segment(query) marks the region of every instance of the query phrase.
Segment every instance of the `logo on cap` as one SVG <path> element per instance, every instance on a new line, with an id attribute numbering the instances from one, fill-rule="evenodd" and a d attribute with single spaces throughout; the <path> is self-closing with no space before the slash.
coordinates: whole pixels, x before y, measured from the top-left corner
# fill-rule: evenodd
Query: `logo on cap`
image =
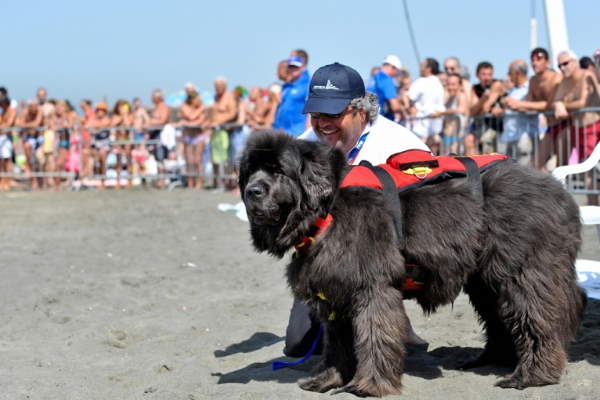
<path id="1" fill-rule="evenodd" d="M 341 90 L 333 84 L 330 80 L 329 80 L 328 79 L 325 86 L 321 85 L 314 85 L 313 87 L 313 91 L 314 89 L 331 90 Z"/>

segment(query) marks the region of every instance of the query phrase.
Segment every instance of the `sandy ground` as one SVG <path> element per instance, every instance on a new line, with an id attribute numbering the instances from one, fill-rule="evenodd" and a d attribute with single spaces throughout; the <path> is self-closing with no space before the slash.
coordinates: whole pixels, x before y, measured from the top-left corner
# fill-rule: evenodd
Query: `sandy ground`
<path id="1" fill-rule="evenodd" d="M 326 396 L 302 391 L 296 385 L 296 379 L 306 376 L 314 360 L 294 369 L 271 371 L 271 362 L 282 358 L 283 340 L 291 299 L 283 278 L 284 262 L 254 252 L 250 245 L 247 225 L 230 214 L 217 211 L 218 202 L 237 202 L 234 195 L 180 190 L 165 192 L 136 190 L 116 192 L 11 193 L 0 195 L 2 275 L 0 286 L 0 398 L 13 400 L 32 399 L 314 399 Z M 431 343 L 427 351 L 412 351 L 407 362 L 402 399 L 598 399 L 600 388 L 600 301 L 591 301 L 577 341 L 570 349 L 570 361 L 560 384 L 521 391 L 495 388 L 494 382 L 510 371 L 500 368 L 483 368 L 465 372 L 455 369 L 458 362 L 476 354 L 482 346 L 481 330 L 465 296 L 460 296 L 452 307 L 445 307 L 431 317 L 424 317 L 413 302 L 406 303 L 416 330 Z M 581 257 L 600 260 L 599 242 L 592 228 L 587 228 Z M 350 394 L 340 394 L 335 398 L 354 399 Z"/>

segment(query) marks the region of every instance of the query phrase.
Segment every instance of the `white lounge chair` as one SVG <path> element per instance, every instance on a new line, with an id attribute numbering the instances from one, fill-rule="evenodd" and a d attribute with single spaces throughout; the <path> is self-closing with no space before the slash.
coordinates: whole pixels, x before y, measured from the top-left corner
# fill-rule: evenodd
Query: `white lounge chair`
<path id="1" fill-rule="evenodd" d="M 579 282 L 585 289 L 589 297 L 600 299 L 600 261 L 584 259 L 576 259 L 576 265 L 577 273 Z M 600 142 L 589 157 L 583 163 L 558 167 L 552 171 L 552 175 L 559 180 L 562 184 L 566 186 L 566 178 L 568 175 L 584 173 L 599 167 L 600 157 Z M 600 242 L 600 206 L 580 206 L 580 212 L 581 220 L 584 225 L 596 225 L 599 240 Z"/>

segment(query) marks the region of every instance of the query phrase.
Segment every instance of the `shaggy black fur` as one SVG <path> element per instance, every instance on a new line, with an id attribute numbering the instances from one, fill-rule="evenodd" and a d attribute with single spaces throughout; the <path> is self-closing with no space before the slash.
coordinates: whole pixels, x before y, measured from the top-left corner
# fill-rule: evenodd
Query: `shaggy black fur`
<path id="1" fill-rule="evenodd" d="M 335 222 L 309 248 L 292 258 L 287 268 L 288 282 L 295 297 L 307 303 L 326 326 L 325 353 L 316 374 L 300 383 L 303 389 L 324 392 L 334 388 L 360 395 L 381 396 L 400 392 L 405 350 L 406 320 L 401 289 L 405 259 L 428 270 L 429 279 L 424 289 L 412 295 L 427 313 L 453 301 L 463 289 L 467 293 L 485 328 L 487 343 L 481 356 L 464 367 L 475 367 L 490 363 L 507 363 L 516 367 L 512 375 L 498 382 L 501 387 L 522 388 L 558 382 L 566 363 L 565 346 L 575 335 L 585 304 L 585 294 L 577 284 L 574 263 L 581 241 L 578 208 L 569 194 L 551 176 L 521 167 L 510 161 L 500 163 L 482 174 L 483 205 L 472 193 L 466 179 L 454 179 L 401 194 L 404 252 L 398 251 L 391 213 L 386 209 L 381 191 L 363 187 L 337 189 L 346 167 L 344 155 L 325 144 L 297 140 L 278 132 L 260 132 L 252 135 L 241 160 L 240 187 L 250 221 L 252 241 L 256 249 L 281 257 L 305 235 L 312 235 L 315 218 L 331 213 Z M 317 296 L 318 291 L 326 295 L 324 300 Z M 327 319 L 335 311 L 335 320 Z"/>

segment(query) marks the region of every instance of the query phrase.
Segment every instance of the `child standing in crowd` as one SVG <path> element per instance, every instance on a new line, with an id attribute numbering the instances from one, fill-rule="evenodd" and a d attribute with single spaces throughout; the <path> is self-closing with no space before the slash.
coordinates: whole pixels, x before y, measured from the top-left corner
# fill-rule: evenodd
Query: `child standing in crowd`
<path id="1" fill-rule="evenodd" d="M 71 138 L 75 123 L 76 115 L 68 102 L 64 100 L 60 100 L 56 102 L 55 115 L 55 123 L 58 142 L 58 153 L 56 161 L 56 171 L 61 172 L 65 171 L 71 143 Z M 55 178 L 55 185 L 60 185 L 61 177 L 59 176 Z"/>
<path id="2" fill-rule="evenodd" d="M 103 189 L 105 185 L 106 165 L 106 160 L 110 147 L 110 135 L 109 128 L 111 124 L 111 120 L 108 116 L 107 106 L 105 102 L 101 102 L 96 105 L 94 118 L 89 121 L 89 128 L 92 135 L 92 152 L 94 163 L 94 172 L 100 176 L 100 183 L 99 188 Z"/>
<path id="3" fill-rule="evenodd" d="M 36 156 L 40 164 L 41 170 L 46 174 L 51 174 L 55 172 L 56 160 L 55 156 L 56 130 L 57 123 L 54 103 L 51 101 L 45 104 L 51 105 L 46 107 L 46 112 L 43 118 L 43 124 L 44 128 L 42 136 L 43 139 L 42 144 L 36 151 Z M 46 187 L 51 187 L 55 190 L 58 190 L 58 185 L 57 181 L 53 176 L 45 175 L 42 180 L 45 184 Z"/>
<path id="4" fill-rule="evenodd" d="M 146 138 L 145 129 L 148 125 L 150 121 L 149 115 L 145 108 L 144 108 L 140 99 L 136 97 L 133 100 L 133 136 L 134 134 L 135 147 L 132 152 L 132 157 L 135 162 L 134 173 L 145 174 L 145 163 L 149 156 L 147 149 L 143 143 Z"/>

